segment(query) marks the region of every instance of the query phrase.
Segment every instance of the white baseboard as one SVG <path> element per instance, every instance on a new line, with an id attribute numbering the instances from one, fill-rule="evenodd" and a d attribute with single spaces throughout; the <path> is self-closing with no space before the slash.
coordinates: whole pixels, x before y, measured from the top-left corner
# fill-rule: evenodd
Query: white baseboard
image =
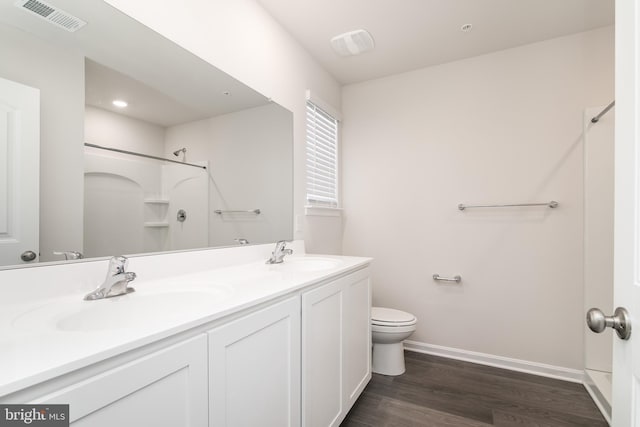
<path id="1" fill-rule="evenodd" d="M 584 386 L 598 408 L 609 425 L 611 425 L 611 414 L 612 410 L 611 403 L 611 388 L 610 377 L 605 380 L 605 372 L 589 370 L 585 370 L 585 379 Z"/>
<path id="2" fill-rule="evenodd" d="M 441 346 L 414 341 L 406 340 L 403 345 L 406 350 L 470 362 L 515 371 L 521 372 L 578 383 L 584 384 L 585 380 L 585 376 L 584 371 L 551 365 L 482 353 Z"/>

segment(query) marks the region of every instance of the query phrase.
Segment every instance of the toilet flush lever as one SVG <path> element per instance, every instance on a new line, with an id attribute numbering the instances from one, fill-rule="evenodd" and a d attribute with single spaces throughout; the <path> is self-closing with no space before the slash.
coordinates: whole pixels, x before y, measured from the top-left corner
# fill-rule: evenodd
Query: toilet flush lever
<path id="1" fill-rule="evenodd" d="M 613 316 L 605 316 L 601 310 L 597 308 L 591 308 L 587 313 L 586 318 L 587 324 L 592 331 L 597 333 L 601 333 L 608 327 L 615 329 L 618 337 L 624 340 L 628 340 L 631 334 L 631 324 L 629 315 L 626 309 L 622 307 L 616 308 Z"/>

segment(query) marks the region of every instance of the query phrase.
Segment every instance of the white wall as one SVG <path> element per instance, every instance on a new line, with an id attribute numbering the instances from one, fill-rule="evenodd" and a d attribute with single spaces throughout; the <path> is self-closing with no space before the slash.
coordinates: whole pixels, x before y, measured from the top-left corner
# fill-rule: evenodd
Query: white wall
<path id="1" fill-rule="evenodd" d="M 293 159 L 291 153 L 291 113 L 278 105 L 272 103 L 267 105 L 168 128 L 166 134 L 166 156 L 172 157 L 172 152 L 182 147 L 187 147 L 187 160 L 205 160 L 209 162 L 210 189 L 209 230 L 209 244 L 213 246 L 235 245 L 234 238 L 246 238 L 252 243 L 268 243 L 290 237 L 293 211 L 291 193 L 293 185 L 291 173 Z M 240 213 L 219 215 L 214 210 L 246 210 L 261 209 L 260 215 Z"/>
<path id="2" fill-rule="evenodd" d="M 614 311 L 613 296 L 613 258 L 614 254 L 613 241 L 614 209 L 614 138 L 615 110 L 610 111 L 595 124 L 589 120 L 603 110 L 605 105 L 587 109 L 585 116 L 585 167 L 584 250 L 584 271 L 585 287 L 584 308 L 585 312 L 595 306 L 608 315 Z M 614 338 L 613 329 L 608 328 L 602 333 L 597 334 L 590 331 L 585 322 L 585 369 L 612 372 L 612 342 Z"/>
<path id="3" fill-rule="evenodd" d="M 114 6 L 256 90 L 264 94 L 294 113 L 294 212 L 297 224 L 303 224 L 305 197 L 305 91 L 309 89 L 330 104 L 339 107 L 341 94 L 339 84 L 254 0 L 215 1 L 205 0 L 174 0 L 163 2 L 163 6 L 159 9 L 155 0 L 141 0 L 134 2 L 123 0 L 105 0 Z M 341 221 L 333 221 L 328 232 L 339 237 Z M 295 229 L 294 238 L 302 238 L 305 231 L 301 227 Z M 307 227 L 323 227 L 310 218 L 306 223 Z M 314 241 L 307 241 L 307 250 L 313 251 Z M 334 246 L 339 247 L 341 242 L 335 242 Z"/>
<path id="4" fill-rule="evenodd" d="M 40 173 L 40 261 L 61 260 L 60 256 L 53 255 L 53 251 L 68 250 L 80 250 L 82 245 L 82 212 L 83 172 L 82 168 L 83 144 L 82 124 L 84 111 L 84 86 L 78 83 L 84 81 L 84 56 L 66 49 L 58 49 L 52 44 L 43 45 L 40 39 L 27 33 L 4 26 L 0 27 L 0 77 L 40 89 L 41 100 Z"/>
<path id="5" fill-rule="evenodd" d="M 575 369 L 583 368 L 583 161 L 582 128 L 584 107 L 609 103 L 613 98 L 613 28 L 605 28 L 345 87 L 343 91 L 343 190 L 345 214 L 344 253 L 373 256 L 374 303 L 413 312 L 418 318 L 418 328 L 412 339 L 422 343 Z M 485 209 L 458 211 L 457 204 L 536 202 L 558 200 L 559 208 Z M 445 276 L 462 275 L 462 285 L 436 284 L 431 277 L 435 272 Z"/>

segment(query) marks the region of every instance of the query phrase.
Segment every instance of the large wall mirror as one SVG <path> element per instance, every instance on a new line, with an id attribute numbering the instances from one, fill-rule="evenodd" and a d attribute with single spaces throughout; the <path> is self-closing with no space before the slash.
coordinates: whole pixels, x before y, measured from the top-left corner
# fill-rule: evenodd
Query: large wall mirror
<path id="1" fill-rule="evenodd" d="M 293 237 L 293 158 L 292 113 L 100 0 L 52 0 L 45 3 L 32 0 L 0 0 L 0 205 L 0 268 L 70 260 L 81 254 L 85 258 L 160 252 L 250 243 L 264 243 Z"/>

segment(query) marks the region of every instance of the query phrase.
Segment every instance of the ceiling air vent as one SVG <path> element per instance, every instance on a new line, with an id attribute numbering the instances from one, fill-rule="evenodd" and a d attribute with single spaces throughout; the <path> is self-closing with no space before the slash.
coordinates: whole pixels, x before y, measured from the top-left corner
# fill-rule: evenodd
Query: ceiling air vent
<path id="1" fill-rule="evenodd" d="M 331 40 L 331 44 L 335 52 L 342 56 L 357 55 L 372 50 L 375 45 L 374 41 L 370 33 L 362 29 L 360 29 L 335 36 Z"/>
<path id="2" fill-rule="evenodd" d="M 48 3 L 38 0 L 18 0 L 15 4 L 17 7 L 34 14 L 49 22 L 70 32 L 74 32 L 83 27 L 87 23 L 80 19 Z"/>

